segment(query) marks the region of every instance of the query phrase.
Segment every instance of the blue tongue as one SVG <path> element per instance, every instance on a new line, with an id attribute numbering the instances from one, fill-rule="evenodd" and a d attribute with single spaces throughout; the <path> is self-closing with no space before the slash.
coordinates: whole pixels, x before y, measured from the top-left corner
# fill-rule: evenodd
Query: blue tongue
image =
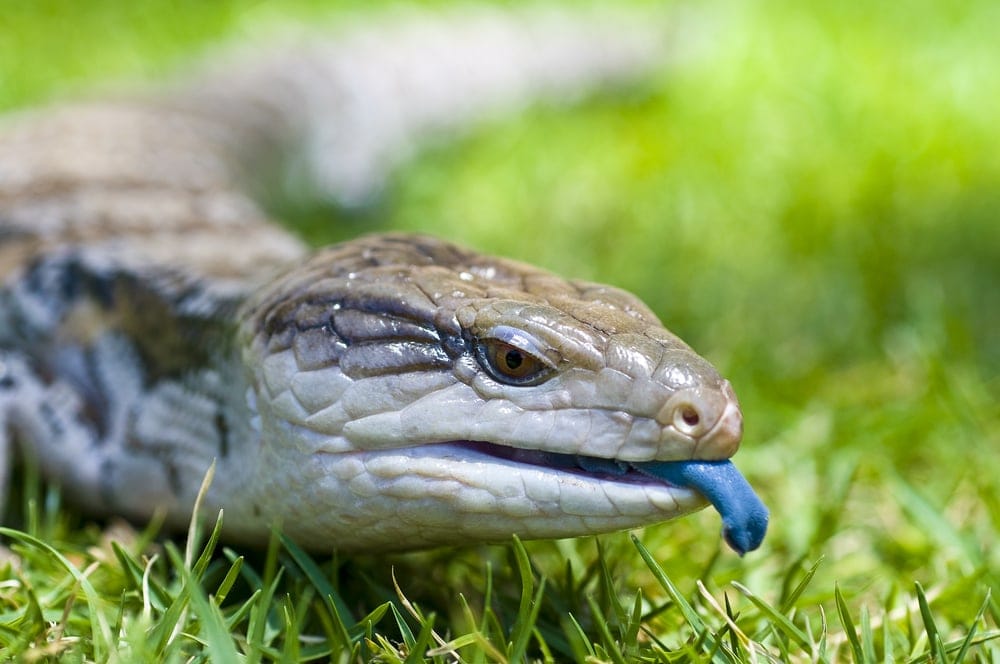
<path id="1" fill-rule="evenodd" d="M 724 539 L 738 553 L 742 555 L 759 547 L 765 535 L 769 517 L 767 509 L 742 475 L 731 461 L 712 461 L 648 462 L 630 464 L 639 471 L 677 486 L 693 489 L 708 499 L 722 517 Z"/>

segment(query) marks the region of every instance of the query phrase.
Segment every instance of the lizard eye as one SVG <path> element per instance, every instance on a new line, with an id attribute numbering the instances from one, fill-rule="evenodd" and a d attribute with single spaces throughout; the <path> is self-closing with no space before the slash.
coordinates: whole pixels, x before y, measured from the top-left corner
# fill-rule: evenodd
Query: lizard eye
<path id="1" fill-rule="evenodd" d="M 490 336 L 481 340 L 476 346 L 479 363 L 490 376 L 499 382 L 519 386 L 536 385 L 550 376 L 556 367 L 542 354 L 541 346 L 535 339 L 523 332 L 506 326 L 499 326 L 490 332 Z"/>

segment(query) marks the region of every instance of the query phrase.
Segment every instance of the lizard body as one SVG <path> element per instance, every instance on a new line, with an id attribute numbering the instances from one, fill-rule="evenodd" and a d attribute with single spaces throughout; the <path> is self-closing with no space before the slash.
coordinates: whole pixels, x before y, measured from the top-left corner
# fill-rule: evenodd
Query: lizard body
<path id="1" fill-rule="evenodd" d="M 57 106 L 13 118 L 0 131 L 0 420 L 5 448 L 15 442 L 85 510 L 145 519 L 162 510 L 171 526 L 185 525 L 207 467 L 218 464 L 205 507 L 225 510 L 225 534 L 234 540 L 259 541 L 275 524 L 306 547 L 385 551 L 521 537 L 563 537 L 617 530 L 661 521 L 705 506 L 707 495 L 727 518 L 727 539 L 741 553 L 761 543 L 767 513 L 728 459 L 739 446 L 743 419 L 731 387 L 712 366 L 668 330 L 637 297 L 612 287 L 567 279 L 515 261 L 489 257 L 432 237 L 394 234 L 368 236 L 314 251 L 269 219 L 256 195 L 275 172 L 272 162 L 305 171 L 316 187 L 351 206 L 370 200 L 416 137 L 460 127 L 493 110 L 540 97 L 578 92 L 646 69 L 661 53 L 649 29 L 620 34 L 590 17 L 483 11 L 432 19 L 421 17 L 345 33 L 332 43 L 307 45 L 203 71 L 158 92 Z M 673 473 L 674 463 L 706 473 Z"/>

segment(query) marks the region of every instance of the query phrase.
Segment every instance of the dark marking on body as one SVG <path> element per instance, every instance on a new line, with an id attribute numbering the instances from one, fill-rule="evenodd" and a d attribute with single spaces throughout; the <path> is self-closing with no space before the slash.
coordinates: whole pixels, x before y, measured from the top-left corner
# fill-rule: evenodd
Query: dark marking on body
<path id="1" fill-rule="evenodd" d="M 175 497 L 181 495 L 183 486 L 183 482 L 180 471 L 176 464 L 170 461 L 164 461 L 164 466 L 166 473 L 166 478 L 172 493 Z"/>
<path id="2" fill-rule="evenodd" d="M 229 351 L 235 325 L 233 312 L 241 299 L 240 295 L 217 296 L 205 283 L 167 268 L 138 268 L 120 261 L 112 253 L 74 249 L 55 251 L 38 257 L 31 262 L 11 291 L 18 299 L 9 309 L 13 311 L 9 325 L 17 344 L 39 358 L 47 358 L 52 344 L 65 346 L 67 341 L 57 335 L 78 335 L 72 339 L 88 353 L 93 330 L 87 326 L 96 321 L 105 332 L 122 335 L 132 343 L 141 361 L 146 383 L 150 384 L 162 378 L 174 378 L 210 364 L 214 358 Z M 86 398 L 92 414 L 106 412 L 105 391 L 91 369 L 89 374 L 77 376 L 87 387 Z M 62 326 L 77 309 L 84 314 L 70 330 Z M 60 369 L 45 359 L 40 362 L 40 370 L 54 371 L 64 378 Z M 45 316 L 30 315 L 35 302 L 44 304 Z M 89 417 L 96 427 L 106 430 L 108 425 L 98 417 Z M 95 306 L 98 310 L 96 317 L 85 308 Z M 56 376 L 43 376 L 48 383 Z"/>
<path id="3" fill-rule="evenodd" d="M 86 418 L 95 428 L 95 440 L 103 442 L 106 438 L 110 427 L 110 406 L 107 387 L 104 382 L 96 355 L 90 348 L 83 355 L 84 366 L 86 373 L 86 384 L 80 385 L 81 393 L 84 397 L 83 413 Z"/>
<path id="4" fill-rule="evenodd" d="M 42 402 L 38 408 L 38 412 L 53 439 L 60 440 L 64 438 L 65 434 L 65 428 L 53 407 L 49 402 Z"/>
<path id="5" fill-rule="evenodd" d="M 85 257 L 76 252 L 40 256 L 29 265 L 24 281 L 29 290 L 39 296 L 49 300 L 69 303 L 77 300 L 87 294 L 107 310 L 114 304 L 114 287 L 117 276 L 114 271 L 108 271 L 88 265 Z"/>
<path id="6" fill-rule="evenodd" d="M 98 271 L 84 264 L 79 260 L 74 260 L 66 271 L 66 281 L 71 283 L 66 286 L 67 290 L 72 289 L 79 289 L 81 284 L 85 286 L 85 291 L 105 309 L 109 310 L 114 306 L 116 285 L 121 276 L 115 270 L 107 271 Z"/>
<path id="7" fill-rule="evenodd" d="M 230 451 L 229 441 L 230 431 L 229 426 L 223 411 L 221 405 L 218 405 L 214 417 L 214 424 L 219 442 L 219 450 L 220 458 L 226 458 Z"/>
<path id="8" fill-rule="evenodd" d="M 2 355 L 0 355 L 0 389 L 7 390 L 17 388 L 18 382 L 11 369 L 3 361 Z"/>
<path id="9" fill-rule="evenodd" d="M 416 372 L 428 372 L 451 369 L 452 361 L 438 344 L 415 342 L 363 342 L 349 347 L 340 360 L 340 370 L 349 378 L 360 378 Z"/>

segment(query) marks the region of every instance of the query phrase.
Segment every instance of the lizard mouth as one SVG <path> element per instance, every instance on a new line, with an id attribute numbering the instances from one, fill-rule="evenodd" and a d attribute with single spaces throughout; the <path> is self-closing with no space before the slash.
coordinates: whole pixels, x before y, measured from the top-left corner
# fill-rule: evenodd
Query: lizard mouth
<path id="1" fill-rule="evenodd" d="M 650 476 L 641 472 L 635 463 L 606 458 L 519 448 L 482 441 L 460 441 L 453 444 L 462 448 L 497 458 L 518 463 L 599 477 L 616 481 L 643 483 L 650 483 L 652 480 Z M 673 485 L 670 481 L 665 484 Z"/>
<path id="2" fill-rule="evenodd" d="M 636 483 L 656 483 L 693 490 L 709 501 L 722 517 L 724 539 L 740 556 L 759 547 L 766 533 L 769 517 L 768 510 L 733 463 L 728 460 L 707 461 L 703 460 L 628 462 L 612 459 L 516 448 L 480 441 L 462 441 L 456 444 L 463 448 L 512 462 L 581 474 L 617 482 Z"/>

